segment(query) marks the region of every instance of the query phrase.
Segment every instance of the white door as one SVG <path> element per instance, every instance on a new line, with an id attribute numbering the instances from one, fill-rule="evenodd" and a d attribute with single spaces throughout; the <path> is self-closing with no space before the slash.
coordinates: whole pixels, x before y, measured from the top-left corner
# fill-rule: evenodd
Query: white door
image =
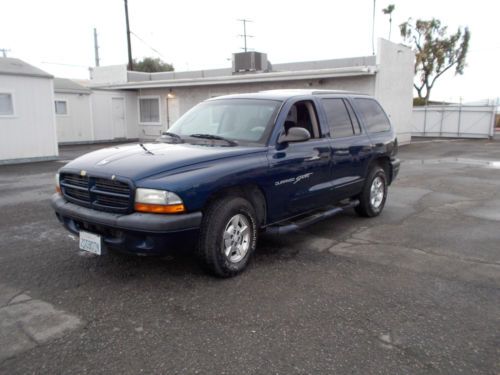
<path id="1" fill-rule="evenodd" d="M 113 138 L 126 138 L 125 123 L 125 113 L 124 98 L 112 98 L 112 112 L 113 134 Z"/>

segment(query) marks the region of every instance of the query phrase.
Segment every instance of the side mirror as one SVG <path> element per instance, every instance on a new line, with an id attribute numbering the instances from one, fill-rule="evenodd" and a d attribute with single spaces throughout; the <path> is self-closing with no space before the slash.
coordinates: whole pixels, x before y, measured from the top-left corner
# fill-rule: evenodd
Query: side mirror
<path id="1" fill-rule="evenodd" d="M 281 144 L 291 142 L 301 142 L 309 140 L 311 136 L 308 130 L 304 128 L 300 127 L 290 127 L 287 134 L 283 133 L 280 136 L 278 140 L 278 144 Z"/>

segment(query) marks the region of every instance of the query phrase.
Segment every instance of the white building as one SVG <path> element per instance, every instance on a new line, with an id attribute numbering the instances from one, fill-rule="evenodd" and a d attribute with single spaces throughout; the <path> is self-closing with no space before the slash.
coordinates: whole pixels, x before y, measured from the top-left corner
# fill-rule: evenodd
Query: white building
<path id="1" fill-rule="evenodd" d="M 137 139 L 137 101 L 136 94 L 132 92 L 107 90 L 92 90 L 72 80 L 59 78 L 55 78 L 54 82 L 55 98 L 55 109 L 59 144 L 76 143 L 90 143 L 132 139 Z"/>
<path id="2" fill-rule="evenodd" d="M 127 93 L 131 99 L 135 95 L 135 103 L 126 102 L 126 113 L 134 113 L 128 106 L 132 104 L 136 110 L 136 116 L 127 116 L 127 129 L 132 135 L 135 128 L 138 138 L 149 139 L 155 138 L 166 129 L 181 115 L 198 103 L 208 98 L 227 94 L 251 92 L 274 89 L 307 88 L 348 90 L 372 95 L 380 101 L 390 117 L 396 129 L 400 144 L 409 143 L 411 138 L 410 126 L 412 113 L 414 54 L 408 47 L 379 38 L 377 55 L 353 58 L 280 64 L 269 65 L 265 54 L 249 53 L 246 60 L 234 59 L 232 68 L 182 72 L 144 73 L 127 71 L 126 66 L 115 66 L 95 68 L 93 72 L 90 87 L 94 90 L 112 90 L 116 93 Z"/>
<path id="3" fill-rule="evenodd" d="M 94 139 L 94 131 L 92 123 L 91 90 L 69 79 L 55 78 L 54 83 L 55 100 L 54 105 L 56 117 L 58 144 L 81 142 L 88 142 Z"/>
<path id="4" fill-rule="evenodd" d="M 377 56 L 369 56 L 329 60 L 278 64 L 271 65 L 267 60 L 267 55 L 254 52 L 235 54 L 232 68 L 182 72 L 147 73 L 127 71 L 126 66 L 112 66 L 95 68 L 92 73 L 92 79 L 83 85 L 68 79 L 56 79 L 44 72 L 17 59 L 4 58 L 0 60 L 0 162 L 53 159 L 58 156 L 57 143 L 89 143 L 119 140 L 155 139 L 185 112 L 198 103 L 208 98 L 222 95 L 276 89 L 305 88 L 348 90 L 372 95 L 380 101 L 389 115 L 396 129 L 400 144 L 409 143 L 411 135 L 414 54 L 408 47 L 379 39 Z"/>
<path id="5" fill-rule="evenodd" d="M 54 98 L 53 77 L 47 73 L 18 59 L 10 58 L 0 58 L 0 164 L 27 161 L 56 159 L 58 155 L 58 150 L 54 109 Z"/>

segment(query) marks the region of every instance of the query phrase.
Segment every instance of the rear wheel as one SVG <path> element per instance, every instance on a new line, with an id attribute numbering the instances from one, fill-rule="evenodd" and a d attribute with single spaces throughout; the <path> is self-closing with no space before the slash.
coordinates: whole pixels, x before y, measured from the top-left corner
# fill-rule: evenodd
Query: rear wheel
<path id="1" fill-rule="evenodd" d="M 228 197 L 214 201 L 204 213 L 198 246 L 198 254 L 204 266 L 212 273 L 221 277 L 231 277 L 243 271 L 247 266 L 256 246 L 257 238 L 257 221 L 254 208 L 248 201 L 240 197 Z"/>
<path id="2" fill-rule="evenodd" d="M 382 211 L 385 205 L 387 194 L 387 180 L 385 172 L 383 168 L 379 166 L 376 166 L 371 169 L 366 180 L 363 190 L 359 196 L 360 203 L 355 209 L 360 216 L 369 217 L 378 216 Z"/>

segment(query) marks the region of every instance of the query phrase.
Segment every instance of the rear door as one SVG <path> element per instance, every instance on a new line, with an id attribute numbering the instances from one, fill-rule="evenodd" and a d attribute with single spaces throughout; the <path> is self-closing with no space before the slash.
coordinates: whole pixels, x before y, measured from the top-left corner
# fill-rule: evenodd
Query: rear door
<path id="1" fill-rule="evenodd" d="M 361 119 L 373 145 L 373 157 L 382 155 L 387 156 L 392 155 L 397 145 L 395 134 L 387 115 L 379 103 L 375 99 L 371 98 L 358 97 L 353 99 L 353 103 L 357 111 L 360 115 Z"/>
<path id="2" fill-rule="evenodd" d="M 371 157 L 372 147 L 370 138 L 364 133 L 350 102 L 347 98 L 335 97 L 325 97 L 321 99 L 324 118 L 328 126 L 332 152 L 331 175 L 331 179 L 334 200 L 341 200 L 350 197 L 359 193 L 363 187 L 365 172 Z"/>

